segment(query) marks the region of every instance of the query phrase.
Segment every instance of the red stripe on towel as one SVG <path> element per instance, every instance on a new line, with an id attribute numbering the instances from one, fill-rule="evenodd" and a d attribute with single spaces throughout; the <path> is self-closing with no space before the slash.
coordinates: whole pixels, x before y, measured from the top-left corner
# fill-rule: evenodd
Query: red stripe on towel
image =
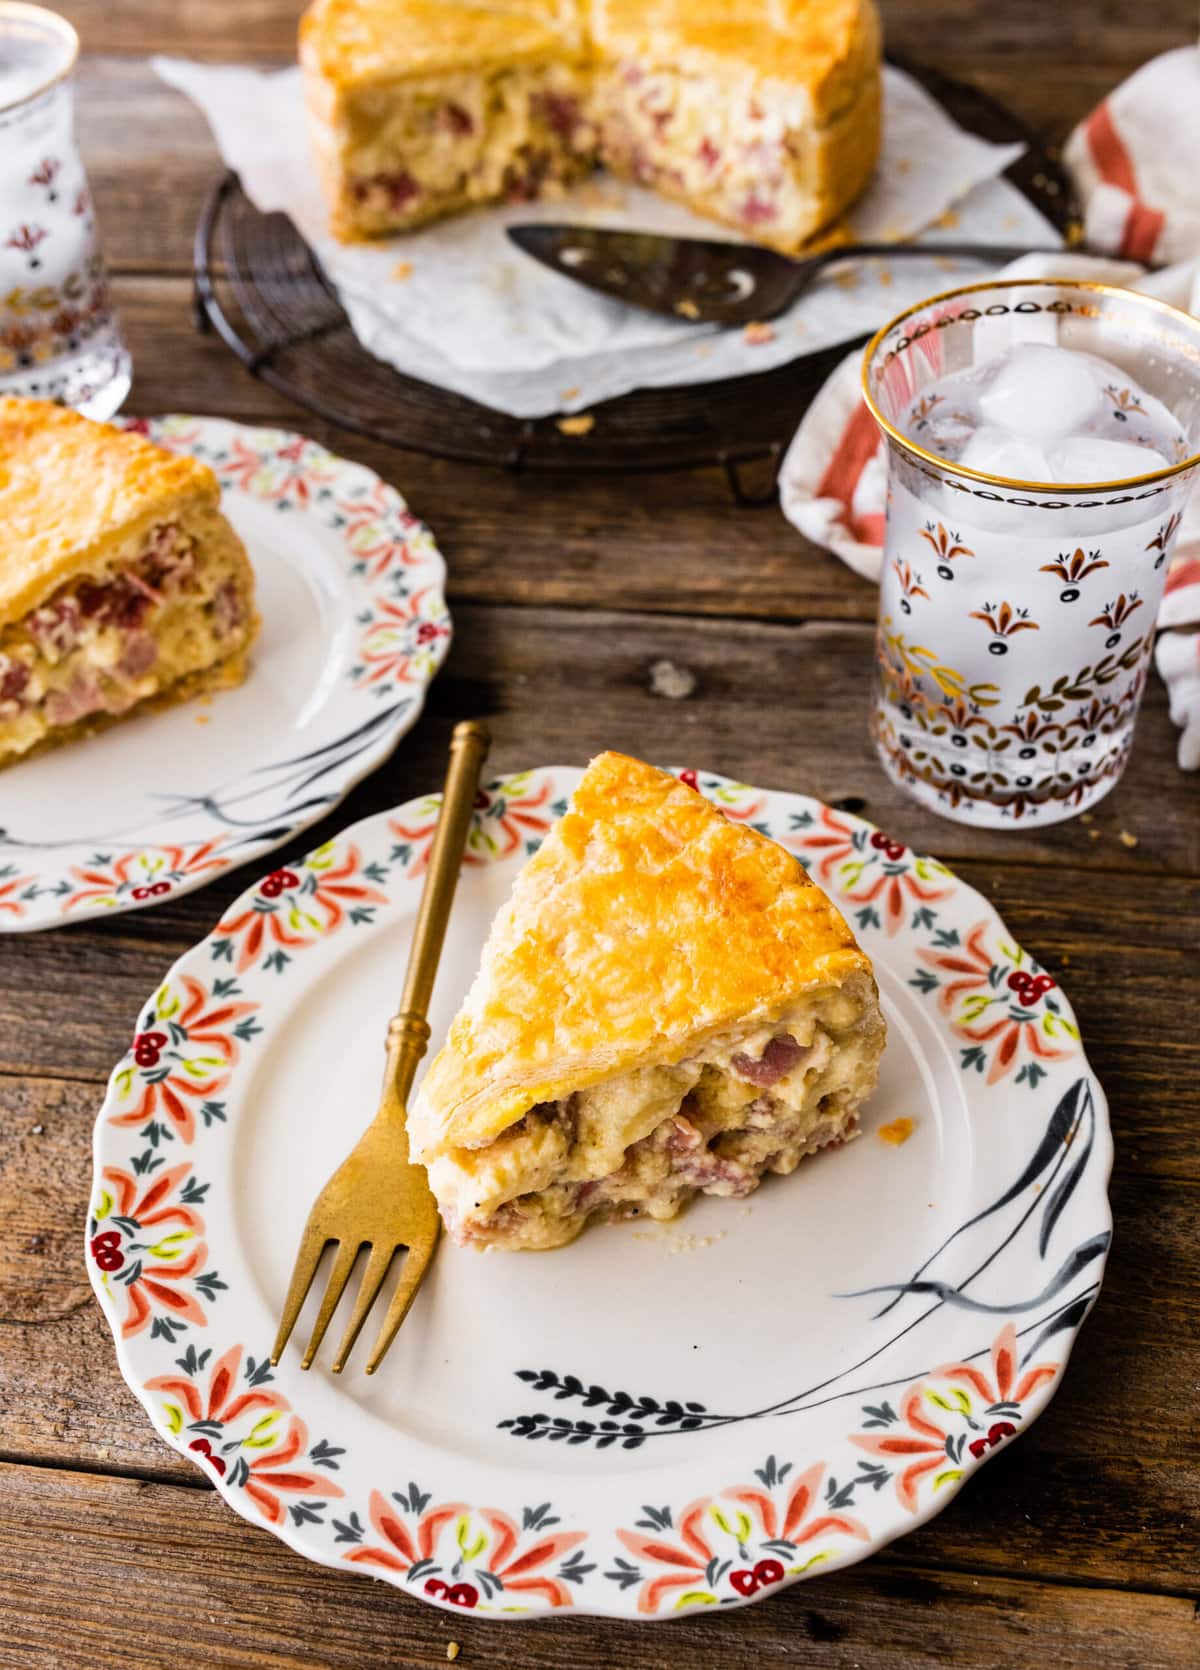
<path id="1" fill-rule="evenodd" d="M 1103 180 L 1126 193 L 1132 200 L 1118 253 L 1130 259 L 1145 262 L 1150 260 L 1164 223 L 1164 215 L 1141 200 L 1132 159 L 1114 124 L 1107 100 L 1100 103 L 1087 120 L 1085 130 L 1088 145 L 1097 170 Z"/>
<path id="2" fill-rule="evenodd" d="M 852 535 L 862 543 L 882 546 L 885 518 L 880 512 L 856 517 L 852 507 L 854 495 L 863 472 L 874 456 L 881 442 L 879 432 L 866 405 L 859 402 L 845 429 L 817 489 L 817 498 L 834 498 L 844 506 L 843 519 Z"/>

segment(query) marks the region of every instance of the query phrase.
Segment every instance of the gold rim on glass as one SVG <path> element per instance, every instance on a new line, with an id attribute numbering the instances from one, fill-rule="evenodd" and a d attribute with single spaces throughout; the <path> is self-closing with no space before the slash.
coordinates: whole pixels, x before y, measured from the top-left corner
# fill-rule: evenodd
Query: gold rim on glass
<path id="1" fill-rule="evenodd" d="M 0 104 L 0 115 L 5 115 L 33 101 L 70 76 L 77 64 L 80 48 L 79 38 L 75 29 L 66 19 L 44 7 L 26 3 L 22 0 L 0 0 L 0 24 L 9 19 L 22 20 L 44 26 L 65 44 L 68 53 L 64 63 L 32 90 L 7 103 Z"/>
<path id="2" fill-rule="evenodd" d="M 910 439 L 882 413 L 872 394 L 869 373 L 875 354 L 885 338 L 903 322 L 937 304 L 984 291 L 1042 286 L 1062 290 L 1086 290 L 1126 299 L 1168 315 L 1200 337 L 1200 319 L 1158 298 L 1143 295 L 1121 286 L 1094 281 L 1067 279 L 1029 279 L 1011 278 L 981 282 L 941 292 L 905 309 L 877 331 L 865 348 L 862 361 L 861 380 L 864 400 L 874 420 L 889 438 L 904 450 L 948 473 L 992 486 L 1059 495 L 1103 493 L 1160 482 L 1200 465 L 1200 452 L 1180 462 L 1144 475 L 1104 482 L 1074 483 L 1039 482 L 1004 477 L 956 464 Z"/>

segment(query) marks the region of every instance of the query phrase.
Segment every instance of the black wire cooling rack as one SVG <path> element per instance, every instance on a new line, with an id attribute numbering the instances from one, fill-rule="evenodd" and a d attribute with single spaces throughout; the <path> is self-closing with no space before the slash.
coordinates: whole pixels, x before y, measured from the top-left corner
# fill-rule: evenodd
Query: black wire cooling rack
<path id="1" fill-rule="evenodd" d="M 231 171 L 218 180 L 203 210 L 194 243 L 194 291 L 197 328 L 216 331 L 249 371 L 281 394 L 340 426 L 401 448 L 452 460 L 528 470 L 630 473 L 717 465 L 724 468 L 736 503 L 748 506 L 772 501 L 779 459 L 813 395 L 849 345 L 844 343 L 761 373 L 694 385 L 635 391 L 591 408 L 594 426 L 586 437 L 563 435 L 553 416 L 535 420 L 514 418 L 392 369 L 361 347 L 319 262 L 285 214 L 258 212 Z M 914 63 L 903 62 L 962 126 L 992 141 L 1021 141 L 1028 148 L 1007 175 L 1062 232 L 1069 234 L 1076 217 L 1068 180 L 1060 165 L 1006 108 L 978 90 Z"/>

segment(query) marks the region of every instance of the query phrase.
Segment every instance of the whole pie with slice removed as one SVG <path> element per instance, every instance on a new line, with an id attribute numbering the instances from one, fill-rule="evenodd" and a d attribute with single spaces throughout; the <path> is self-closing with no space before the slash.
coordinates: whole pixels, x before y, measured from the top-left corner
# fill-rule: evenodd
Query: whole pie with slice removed
<path id="1" fill-rule="evenodd" d="M 794 250 L 837 218 L 862 191 L 876 162 L 881 122 L 880 28 L 872 0 L 313 0 L 301 22 L 300 51 L 311 135 L 335 235 L 348 240 L 404 230 L 477 204 L 551 197 L 597 164 L 785 251 Z"/>
<path id="2" fill-rule="evenodd" d="M 0 402 L 0 767 L 91 731 L 144 707 L 240 681 L 257 627 L 252 570 L 241 541 L 219 509 L 219 484 L 203 463 L 47 402 L 4 397 Z"/>
<path id="3" fill-rule="evenodd" d="M 425 1164 L 446 1225 L 459 1242 L 515 1249 L 551 1248 L 572 1240 L 590 1220 L 672 1217 L 696 1192 L 742 1198 L 769 1172 L 789 1174 L 804 1156 L 856 1133 L 858 1109 L 874 1087 L 886 1033 L 872 968 L 839 913 L 786 849 L 725 815 L 690 786 L 637 760 L 609 752 L 592 761 L 565 813 L 521 874 L 490 932 L 475 982 L 421 1085 L 408 1118 L 413 1152 Z"/>

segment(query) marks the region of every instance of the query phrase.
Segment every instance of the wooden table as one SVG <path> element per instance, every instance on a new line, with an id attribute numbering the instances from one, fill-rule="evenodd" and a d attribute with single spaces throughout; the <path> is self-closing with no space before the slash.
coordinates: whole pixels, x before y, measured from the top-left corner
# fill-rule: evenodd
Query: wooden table
<path id="1" fill-rule="evenodd" d="M 662 760 L 684 757 L 754 782 L 864 800 L 867 814 L 908 842 L 937 853 L 990 895 L 1014 931 L 1067 985 L 1113 1110 L 1116 1238 L 1103 1295 L 1050 1410 L 1018 1445 L 1004 1451 L 944 1514 L 870 1562 L 742 1611 L 654 1628 L 581 1619 L 499 1628 L 437 1613 L 384 1586 L 314 1567 L 225 1508 L 198 1472 L 159 1442 L 121 1378 L 80 1257 L 93 1117 L 110 1064 L 125 1048 L 139 1004 L 245 883 L 240 874 L 151 911 L 0 943 L 0 1666 L 283 1666 L 392 1667 L 443 1662 L 452 1636 L 465 1663 L 556 1667 L 694 1665 L 1182 1666 L 1200 1664 L 1200 1441 L 1200 1088 L 1197 782 L 1178 773 L 1162 684 L 1151 678 L 1132 766 L 1091 824 L 1000 834 L 966 830 L 923 812 L 888 785 L 867 746 L 865 707 L 874 590 L 791 531 L 776 510 L 735 510 L 718 471 L 621 481 L 524 478 L 427 460 L 361 442 L 284 405 L 190 323 L 189 238 L 218 161 L 203 119 L 148 70 L 150 51 L 269 63 L 291 55 L 297 0 L 65 0 L 81 32 L 80 130 L 136 366 L 132 411 L 192 410 L 296 425 L 396 482 L 435 530 L 448 561 L 457 638 L 425 716 L 390 762 L 309 838 L 436 785 L 451 722 L 464 714 L 486 714 L 495 732 L 494 768 L 579 762 L 606 745 Z M 1149 54 L 1196 37 L 1192 0 L 1098 8 L 1083 0 L 886 0 L 891 45 L 985 87 L 1054 139 Z M 663 657 L 692 669 L 697 690 L 682 703 L 653 694 L 649 667 Z"/>

